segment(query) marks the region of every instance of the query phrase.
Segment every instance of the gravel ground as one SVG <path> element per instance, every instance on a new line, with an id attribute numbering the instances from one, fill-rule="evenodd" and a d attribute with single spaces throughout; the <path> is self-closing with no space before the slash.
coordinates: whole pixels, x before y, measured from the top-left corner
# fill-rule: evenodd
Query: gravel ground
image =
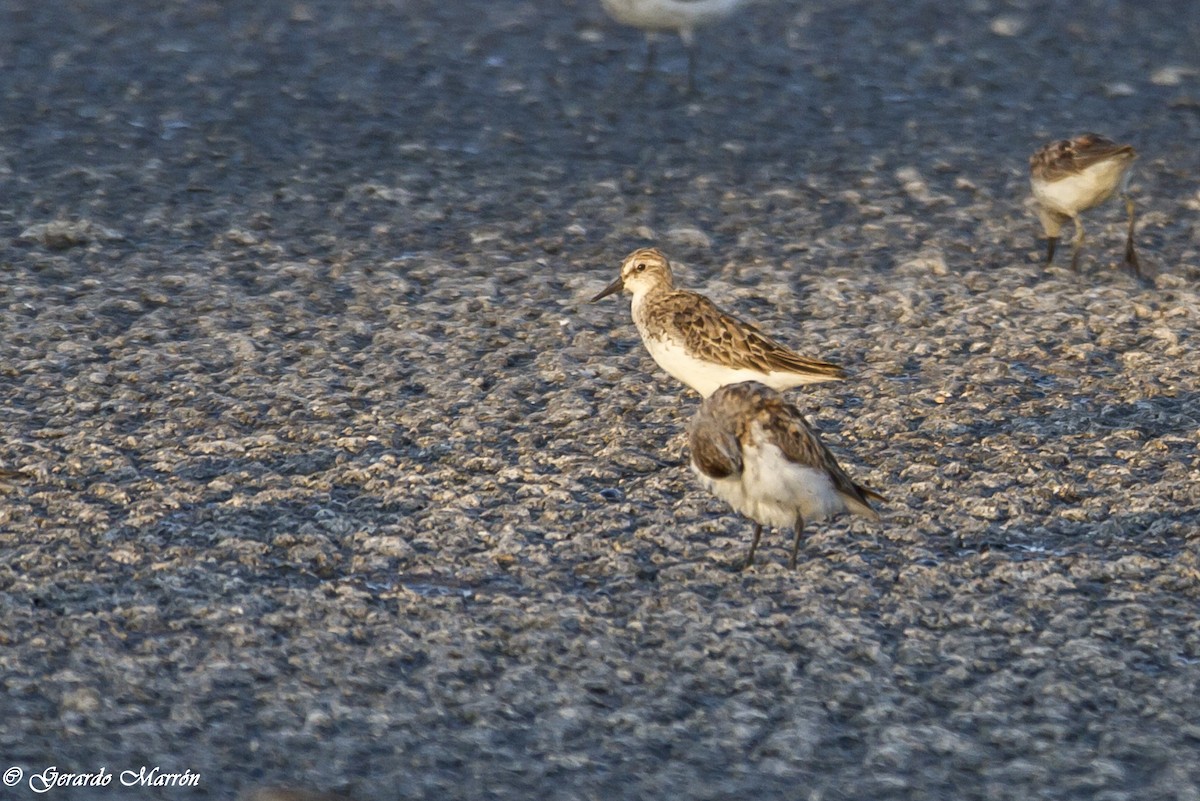
<path id="1" fill-rule="evenodd" d="M 1200 799 L 1200 407 L 1194 333 L 1200 316 L 1197 163 L 1200 140 L 1200 3 L 764 1 L 701 39 L 699 96 L 685 97 L 683 50 L 664 39 L 659 72 L 634 94 L 643 37 L 608 21 L 595 2 L 295 0 L 251 3 L 10 0 L 0 12 L 0 423 L 0 769 L 200 772 L 198 788 L 60 789 L 43 797 L 232 799 L 258 786 L 288 784 L 369 799 Z M 755 570 L 736 572 L 752 527 L 699 489 L 687 471 L 682 428 L 698 403 L 644 354 L 624 301 L 584 302 L 614 278 L 622 255 L 647 243 L 668 251 L 682 280 L 803 351 L 844 363 L 853 379 L 792 393 L 854 476 L 891 497 L 881 525 L 845 520 L 812 528 L 797 571 L 786 570 L 787 534 L 766 535 Z M 1043 244 L 1027 202 L 1026 158 L 1045 140 L 1095 129 L 1138 146 L 1139 246 L 1157 277 L 1142 286 L 1120 270 L 1124 212 L 1117 203 L 1090 213 L 1083 275 L 1039 265 Z"/>

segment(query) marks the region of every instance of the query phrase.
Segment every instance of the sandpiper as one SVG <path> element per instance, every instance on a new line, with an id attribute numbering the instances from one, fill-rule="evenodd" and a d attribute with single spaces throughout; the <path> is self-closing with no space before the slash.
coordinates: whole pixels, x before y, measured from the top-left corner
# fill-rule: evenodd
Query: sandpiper
<path id="1" fill-rule="evenodd" d="M 1121 144 L 1096 133 L 1085 133 L 1074 138 L 1052 142 L 1039 149 L 1030 159 L 1031 188 L 1038 207 L 1038 214 L 1048 240 L 1046 264 L 1052 263 L 1061 227 L 1069 220 L 1075 222 L 1071 268 L 1076 271 L 1085 234 L 1079 214 L 1105 202 L 1119 191 L 1124 198 L 1129 220 L 1125 257 L 1126 266 L 1140 277 L 1140 267 L 1134 246 L 1134 203 L 1126 194 L 1130 168 L 1137 155 L 1132 145 Z"/>
<path id="2" fill-rule="evenodd" d="M 846 375 L 839 365 L 802 356 L 769 338 L 752 325 L 720 310 L 707 298 L 699 294 L 675 288 L 670 263 L 664 254 L 656 248 L 642 248 L 632 252 L 624 259 L 619 278 L 593 298 L 593 302 L 623 290 L 632 294 L 632 316 L 647 349 L 655 362 L 669 374 L 708 398 L 722 385 L 751 380 L 759 381 L 779 391 L 806 384 L 841 379 Z"/>
<path id="3" fill-rule="evenodd" d="M 883 496 L 854 482 L 843 470 L 798 409 L 776 391 L 760 383 L 751 381 L 723 386 L 703 402 L 688 428 L 692 468 L 705 488 L 755 522 L 753 540 L 744 567 L 752 566 L 764 525 L 794 528 L 794 537 L 788 566 L 794 568 L 805 522 L 817 522 L 846 511 L 878 521 L 879 515 L 871 505 L 870 500 L 886 501 Z"/>
<path id="4" fill-rule="evenodd" d="M 660 32 L 676 32 L 686 48 L 688 59 L 688 89 L 691 93 L 695 87 L 694 33 L 696 28 L 729 17 L 745 0 L 600 0 L 603 7 L 612 18 L 621 23 L 639 28 L 646 32 L 647 46 L 646 61 L 639 85 L 645 81 L 653 68 L 656 34 Z"/>

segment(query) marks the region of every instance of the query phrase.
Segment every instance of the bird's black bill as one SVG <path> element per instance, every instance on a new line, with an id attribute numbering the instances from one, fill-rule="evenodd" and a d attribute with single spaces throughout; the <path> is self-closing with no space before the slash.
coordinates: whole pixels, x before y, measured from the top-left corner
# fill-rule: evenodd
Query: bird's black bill
<path id="1" fill-rule="evenodd" d="M 622 278 L 619 278 L 590 300 L 589 302 L 595 302 L 608 296 L 620 292 L 623 288 L 623 282 Z"/>

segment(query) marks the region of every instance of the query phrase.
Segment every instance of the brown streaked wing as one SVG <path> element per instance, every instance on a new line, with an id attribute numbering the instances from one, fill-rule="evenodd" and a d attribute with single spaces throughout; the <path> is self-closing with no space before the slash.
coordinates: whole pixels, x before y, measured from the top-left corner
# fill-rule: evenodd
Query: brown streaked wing
<path id="1" fill-rule="evenodd" d="M 715 479 L 720 479 L 741 473 L 743 464 L 740 444 L 734 430 L 720 417 L 713 413 L 711 406 L 706 402 L 688 425 L 689 441 L 692 461 L 703 474 Z"/>
<path id="2" fill-rule="evenodd" d="M 853 481 L 837 462 L 835 457 L 819 438 L 816 432 L 796 407 L 781 398 L 768 398 L 763 401 L 759 418 L 760 425 L 770 433 L 786 457 L 794 463 L 823 470 L 830 476 L 838 492 L 857 501 L 870 510 L 870 499 L 887 502 L 884 496 Z"/>
<path id="3" fill-rule="evenodd" d="M 845 371 L 836 364 L 802 356 L 781 345 L 768 337 L 752 324 L 724 312 L 704 296 L 678 290 L 663 302 L 662 310 L 669 318 L 671 327 L 683 333 L 686 347 L 707 361 L 724 364 L 736 369 L 742 368 L 758 370 L 767 373 L 774 371 L 806 373 L 838 378 L 844 377 Z"/>
<path id="4" fill-rule="evenodd" d="M 1120 144 L 1099 134 L 1087 133 L 1070 140 L 1060 140 L 1049 144 L 1038 150 L 1031 159 L 1031 173 L 1040 180 L 1053 181 L 1081 172 L 1095 164 L 1121 154 L 1127 154 L 1131 159 L 1137 155 L 1132 145 Z"/>

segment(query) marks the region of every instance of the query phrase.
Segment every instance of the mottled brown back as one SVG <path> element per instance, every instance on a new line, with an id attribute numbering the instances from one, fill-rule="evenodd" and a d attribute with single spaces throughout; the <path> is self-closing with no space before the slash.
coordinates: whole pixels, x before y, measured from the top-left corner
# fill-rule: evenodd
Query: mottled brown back
<path id="1" fill-rule="evenodd" d="M 1118 156 L 1126 156 L 1128 161 L 1136 158 L 1136 152 L 1132 146 L 1120 144 L 1102 135 L 1094 133 L 1085 133 L 1072 139 L 1064 139 L 1049 143 L 1034 153 L 1030 160 L 1030 167 L 1032 175 L 1040 180 L 1053 181 L 1078 173 L 1099 162 Z"/>
<path id="2" fill-rule="evenodd" d="M 652 328 L 678 331 L 685 336 L 684 345 L 700 358 L 735 368 L 753 369 L 766 373 L 778 371 L 819 375 L 840 379 L 845 377 L 845 370 L 836 364 L 802 356 L 766 336 L 756 326 L 724 312 L 702 295 L 682 290 L 672 290 L 655 296 L 645 307 L 646 322 Z"/>
<path id="3" fill-rule="evenodd" d="M 787 459 L 793 463 L 822 470 L 829 475 L 839 493 L 863 506 L 868 513 L 872 513 L 870 499 L 885 501 L 883 496 L 854 482 L 844 471 L 796 406 L 788 402 L 782 394 L 758 382 L 749 381 L 721 387 L 703 402 L 690 430 L 694 459 L 698 445 L 705 450 L 706 458 L 714 469 L 727 468 L 732 462 L 727 455 L 731 447 L 728 442 L 737 442 L 737 469 L 741 468 L 741 448 L 751 441 L 753 427 L 757 424 L 769 440 L 779 447 Z M 714 478 L 725 477 L 705 470 L 705 465 L 698 462 L 697 467 Z M 709 456 L 714 452 L 720 454 L 723 458 Z"/>

